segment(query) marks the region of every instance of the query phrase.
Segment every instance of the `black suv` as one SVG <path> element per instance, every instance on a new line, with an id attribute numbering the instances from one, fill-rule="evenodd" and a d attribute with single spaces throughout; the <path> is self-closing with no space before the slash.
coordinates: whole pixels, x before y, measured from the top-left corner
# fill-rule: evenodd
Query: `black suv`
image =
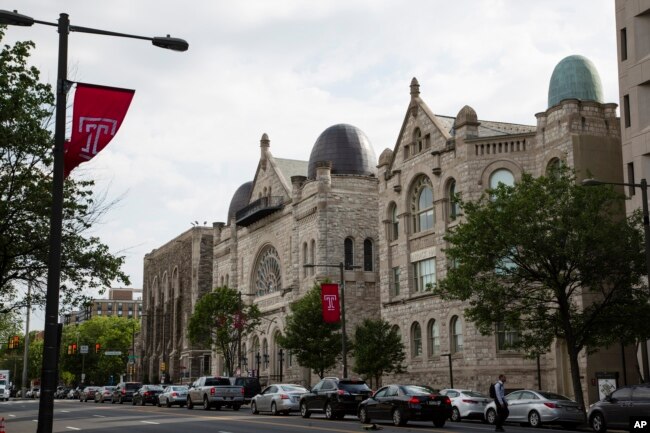
<path id="1" fill-rule="evenodd" d="M 257 377 L 231 377 L 230 380 L 232 385 L 244 387 L 244 404 L 249 404 L 254 396 L 261 392 L 261 385 Z"/>
<path id="2" fill-rule="evenodd" d="M 324 378 L 313 387 L 310 392 L 301 396 L 300 401 L 300 411 L 303 418 L 308 418 L 312 412 L 324 412 L 326 419 L 341 419 L 346 415 L 357 415 L 358 407 L 360 403 L 371 395 L 372 391 L 363 380 L 356 380 L 332 378 Z"/>
<path id="3" fill-rule="evenodd" d="M 614 391 L 602 400 L 591 405 L 587 416 L 590 425 L 595 432 L 600 433 L 604 433 L 608 428 L 626 430 L 629 428 L 629 420 L 631 416 L 647 416 L 650 411 L 650 384 L 638 384 L 640 385 L 627 386 L 619 388 Z"/>
<path id="4" fill-rule="evenodd" d="M 132 401 L 133 394 L 140 388 L 142 387 L 142 384 L 138 382 L 119 382 L 113 391 L 113 395 L 111 401 L 112 404 L 117 402 L 121 404 L 126 401 Z"/>

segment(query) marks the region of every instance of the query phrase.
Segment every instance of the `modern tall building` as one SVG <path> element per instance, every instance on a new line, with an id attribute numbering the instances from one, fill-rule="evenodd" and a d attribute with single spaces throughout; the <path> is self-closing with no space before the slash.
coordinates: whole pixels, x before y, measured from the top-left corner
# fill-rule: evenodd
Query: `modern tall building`
<path id="1" fill-rule="evenodd" d="M 621 130 L 623 169 L 626 183 L 640 183 L 642 179 L 650 182 L 650 0 L 616 0 L 616 21 L 621 121 Z M 626 193 L 629 197 L 626 207 L 629 213 L 642 208 L 642 191 L 633 187 L 628 187 Z M 643 374 L 647 381 L 650 376 L 647 361 L 644 365 Z M 640 355 L 647 360 L 648 342 Z"/>
<path id="2" fill-rule="evenodd" d="M 449 366 L 453 368 L 454 386 L 486 390 L 498 371 L 507 373 L 511 388 L 540 387 L 569 395 L 573 394 L 566 348 L 559 340 L 538 362 L 506 347 L 517 335 L 499 328 L 494 336 L 482 336 L 464 316 L 464 303 L 443 301 L 430 290 L 447 273 L 444 234 L 463 220 L 451 198 L 455 193 L 472 200 L 499 183 L 513 184 L 526 172 L 541 176 L 558 164 L 575 168 L 580 178 L 590 174 L 613 183 L 623 181 L 620 128 L 615 103 L 604 103 L 599 76 L 592 62 L 581 56 L 568 56 L 557 65 L 548 85 L 548 105 L 536 114 L 533 126 L 481 119 L 473 108 L 460 103 L 457 116 L 436 114 L 426 103 L 415 78 L 405 94 L 404 118 L 393 149 L 385 149 L 377 160 L 367 135 L 353 125 L 337 124 L 322 131 L 303 162 L 272 156 L 269 137 L 262 134 L 257 170 L 233 195 L 226 220 L 209 227 L 195 227 L 144 257 L 144 359 L 149 367 L 149 377 L 157 377 L 162 360 L 174 381 L 205 369 L 215 374 L 223 372 L 223 361 L 206 348 L 192 348 L 184 333 L 196 299 L 216 286 L 230 286 L 240 291 L 245 302 L 256 303 L 265 316 L 259 331 L 242 343 L 243 369 L 259 372 L 264 382 L 278 381 L 281 367 L 286 381 L 313 383 L 312 373 L 297 364 L 289 352 L 281 360 L 276 336 L 282 332 L 291 303 L 302 296 L 317 281 L 339 281 L 338 263 L 355 266 L 343 274 L 349 335 L 363 317 L 384 318 L 398 328 L 407 349 L 407 373 L 389 379 L 428 384 L 440 388 L 450 385 Z M 597 400 L 596 372 L 635 370 L 633 350 L 627 350 L 627 366 L 621 365 L 621 349 L 603 349 L 595 354 L 582 354 L 580 361 L 586 401 Z M 327 375 L 341 375 L 340 365 Z M 354 376 L 354 358 L 349 358 L 350 370 Z M 308 269 L 305 264 L 328 265 Z"/>

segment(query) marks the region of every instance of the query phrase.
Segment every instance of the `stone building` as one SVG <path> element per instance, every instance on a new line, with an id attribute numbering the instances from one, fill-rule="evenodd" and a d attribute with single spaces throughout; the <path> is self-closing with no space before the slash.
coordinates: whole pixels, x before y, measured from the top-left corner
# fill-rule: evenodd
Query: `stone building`
<path id="1" fill-rule="evenodd" d="M 462 302 L 446 302 L 434 296 L 430 289 L 446 272 L 443 235 L 463 218 L 451 197 L 458 193 L 465 199 L 476 199 L 493 185 L 515 183 L 525 171 L 540 176 L 559 163 L 575 168 L 580 176 L 590 174 L 609 181 L 622 181 L 620 129 L 615 104 L 603 102 L 599 76 L 591 62 L 580 56 L 571 56 L 559 62 L 550 80 L 548 107 L 536 115 L 536 126 L 481 120 L 470 106 L 463 106 L 455 117 L 434 114 L 421 97 L 419 83 L 413 78 L 404 119 L 393 149 L 385 149 L 377 160 L 365 134 L 353 126 L 340 124 L 326 129 L 315 142 L 308 162 L 273 157 L 266 133 L 260 141 L 260 158 L 253 180 L 242 185 L 233 195 L 226 222 L 214 223 L 212 228 L 195 228 L 145 257 L 144 304 L 148 317 L 144 337 L 151 372 L 162 357 L 161 340 L 166 354 L 176 353 L 175 364 L 169 363 L 174 381 L 193 356 L 184 335 L 184 325 L 197 297 L 211 288 L 225 285 L 239 289 L 244 301 L 256 303 L 265 316 L 260 331 L 242 343 L 242 369 L 259 372 L 264 381 L 278 381 L 281 363 L 285 381 L 312 383 L 311 373 L 296 365 L 289 352 L 281 362 L 276 337 L 283 329 L 290 303 L 303 295 L 315 282 L 328 278 L 337 283 L 339 262 L 356 267 L 345 272 L 347 333 L 364 317 L 382 317 L 398 327 L 407 350 L 407 373 L 393 379 L 444 387 L 450 385 L 449 366 L 453 368 L 454 385 L 486 391 L 498 370 L 508 373 L 511 387 L 539 387 L 572 395 L 569 366 L 561 341 L 537 361 L 506 349 L 506 343 L 517 336 L 501 328 L 491 337 L 482 336 L 464 319 Z M 606 349 L 581 358 L 587 401 L 596 400 L 597 390 L 591 383 L 596 371 L 623 370 L 620 350 Z M 180 238 L 192 236 L 194 248 L 183 253 L 178 245 Z M 210 370 L 215 374 L 223 372 L 222 361 L 214 356 Z M 167 323 L 153 318 L 173 316 L 173 328 L 165 328 Z M 329 265 L 306 269 L 305 264 Z M 340 367 L 327 374 L 341 375 Z"/>

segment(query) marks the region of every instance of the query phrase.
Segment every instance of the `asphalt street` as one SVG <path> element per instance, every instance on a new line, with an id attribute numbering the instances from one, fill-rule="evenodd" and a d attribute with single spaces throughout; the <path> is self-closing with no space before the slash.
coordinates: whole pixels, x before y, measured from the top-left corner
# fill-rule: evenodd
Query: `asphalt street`
<path id="1" fill-rule="evenodd" d="M 74 400 L 56 400 L 54 407 L 54 432 L 90 431 L 100 433 L 204 433 L 272 433 L 315 432 L 357 433 L 366 431 L 355 417 L 346 416 L 344 420 L 333 421 L 327 420 L 321 415 L 314 414 L 310 419 L 303 419 L 297 414 L 286 416 L 252 415 L 247 406 L 236 412 L 229 409 L 205 411 L 201 409 L 190 410 L 177 407 L 133 406 L 129 403 L 122 405 L 106 403 L 98 404 L 92 402 L 84 403 Z M 0 416 L 6 419 L 5 433 L 34 433 L 37 427 L 38 407 L 38 400 L 17 400 L 0 403 Z M 378 423 L 377 426 L 385 432 L 490 433 L 494 431 L 494 427 L 477 421 L 464 421 L 456 424 L 449 421 L 444 428 L 435 428 L 430 423 L 412 422 L 403 427 L 396 427 L 388 423 Z M 505 426 L 508 433 L 533 433 L 534 429 L 513 424 Z M 561 428 L 543 428 L 543 433 L 567 432 Z"/>

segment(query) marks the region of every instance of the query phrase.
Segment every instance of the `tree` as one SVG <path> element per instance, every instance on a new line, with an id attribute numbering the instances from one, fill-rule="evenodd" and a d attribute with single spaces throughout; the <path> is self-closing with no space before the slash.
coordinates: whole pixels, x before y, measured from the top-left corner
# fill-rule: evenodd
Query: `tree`
<path id="1" fill-rule="evenodd" d="M 229 375 L 233 375 L 237 360 L 241 339 L 250 334 L 260 324 L 260 313 L 257 305 L 245 305 L 242 301 L 240 294 L 237 290 L 226 287 L 219 287 L 199 299 L 188 324 L 188 335 L 192 343 L 207 346 L 211 346 L 224 358 L 226 371 Z"/>
<path id="2" fill-rule="evenodd" d="M 355 369 L 358 373 L 375 379 L 375 386 L 379 386 L 380 380 L 384 373 L 400 373 L 404 371 L 403 362 L 406 356 L 403 343 L 397 330 L 389 323 L 382 319 L 366 319 L 355 329 Z"/>
<path id="3" fill-rule="evenodd" d="M 575 175 L 567 169 L 561 169 L 550 176 L 535 178 L 526 173 L 514 187 L 500 185 L 476 202 L 460 202 L 465 216 L 464 221 L 444 237 L 449 246 L 446 250 L 448 262 L 452 264 L 444 280 L 440 281 L 436 291 L 445 298 L 467 301 L 466 315 L 484 335 L 493 333 L 498 326 L 518 333 L 518 340 L 511 346 L 532 353 L 545 353 L 556 338 L 566 342 L 575 399 L 584 407 L 578 356 L 583 349 L 591 352 L 629 337 L 647 335 L 649 331 L 639 321 L 631 320 L 626 313 L 633 310 L 642 317 L 649 317 L 648 292 L 641 279 L 645 271 L 643 241 L 639 214 L 625 218 L 623 197 L 610 188 L 589 188 L 576 185 Z"/>
<path id="4" fill-rule="evenodd" d="M 135 333 L 139 332 L 140 325 L 138 320 L 112 316 L 96 316 L 77 325 L 65 325 L 61 341 L 61 349 L 59 365 L 60 380 L 70 380 L 71 373 L 75 377 L 77 383 L 81 383 L 82 368 L 85 375 L 83 383 L 97 385 L 108 384 L 111 376 L 115 379 L 127 371 L 128 354 L 131 352 Z M 76 353 L 68 353 L 68 347 L 74 344 L 76 345 Z M 106 351 L 122 352 L 117 356 L 104 355 Z M 88 353 L 84 355 L 79 348 L 83 345 L 88 347 Z M 100 344 L 99 354 L 95 350 L 95 344 Z"/>
<path id="5" fill-rule="evenodd" d="M 39 70 L 26 66 L 30 51 L 34 46 L 33 42 L 17 42 L 14 46 L 4 45 L 0 54 L 0 314 L 28 305 L 28 300 L 20 295 L 20 289 L 32 283 L 31 305 L 44 304 L 47 277 L 53 157 L 52 153 L 53 139 L 49 129 L 53 110 L 54 97 L 50 86 L 39 81 Z M 86 300 L 81 289 L 99 289 L 110 286 L 115 280 L 129 284 L 128 278 L 121 270 L 125 258 L 112 255 L 107 247 L 97 237 L 85 235 L 110 206 L 92 194 L 94 181 L 69 179 L 64 186 L 61 280 L 61 295 L 63 304 L 80 305 Z M 4 28 L 0 26 L 0 41 L 4 35 Z"/>
<path id="6" fill-rule="evenodd" d="M 291 313 L 287 316 L 285 332 L 278 337 L 278 343 L 284 348 L 290 350 L 295 355 L 299 365 L 309 368 L 322 379 L 325 371 L 334 367 L 341 354 L 341 341 L 340 324 L 325 323 L 322 318 L 321 289 L 320 284 L 316 284 L 305 296 L 291 305 Z"/>

